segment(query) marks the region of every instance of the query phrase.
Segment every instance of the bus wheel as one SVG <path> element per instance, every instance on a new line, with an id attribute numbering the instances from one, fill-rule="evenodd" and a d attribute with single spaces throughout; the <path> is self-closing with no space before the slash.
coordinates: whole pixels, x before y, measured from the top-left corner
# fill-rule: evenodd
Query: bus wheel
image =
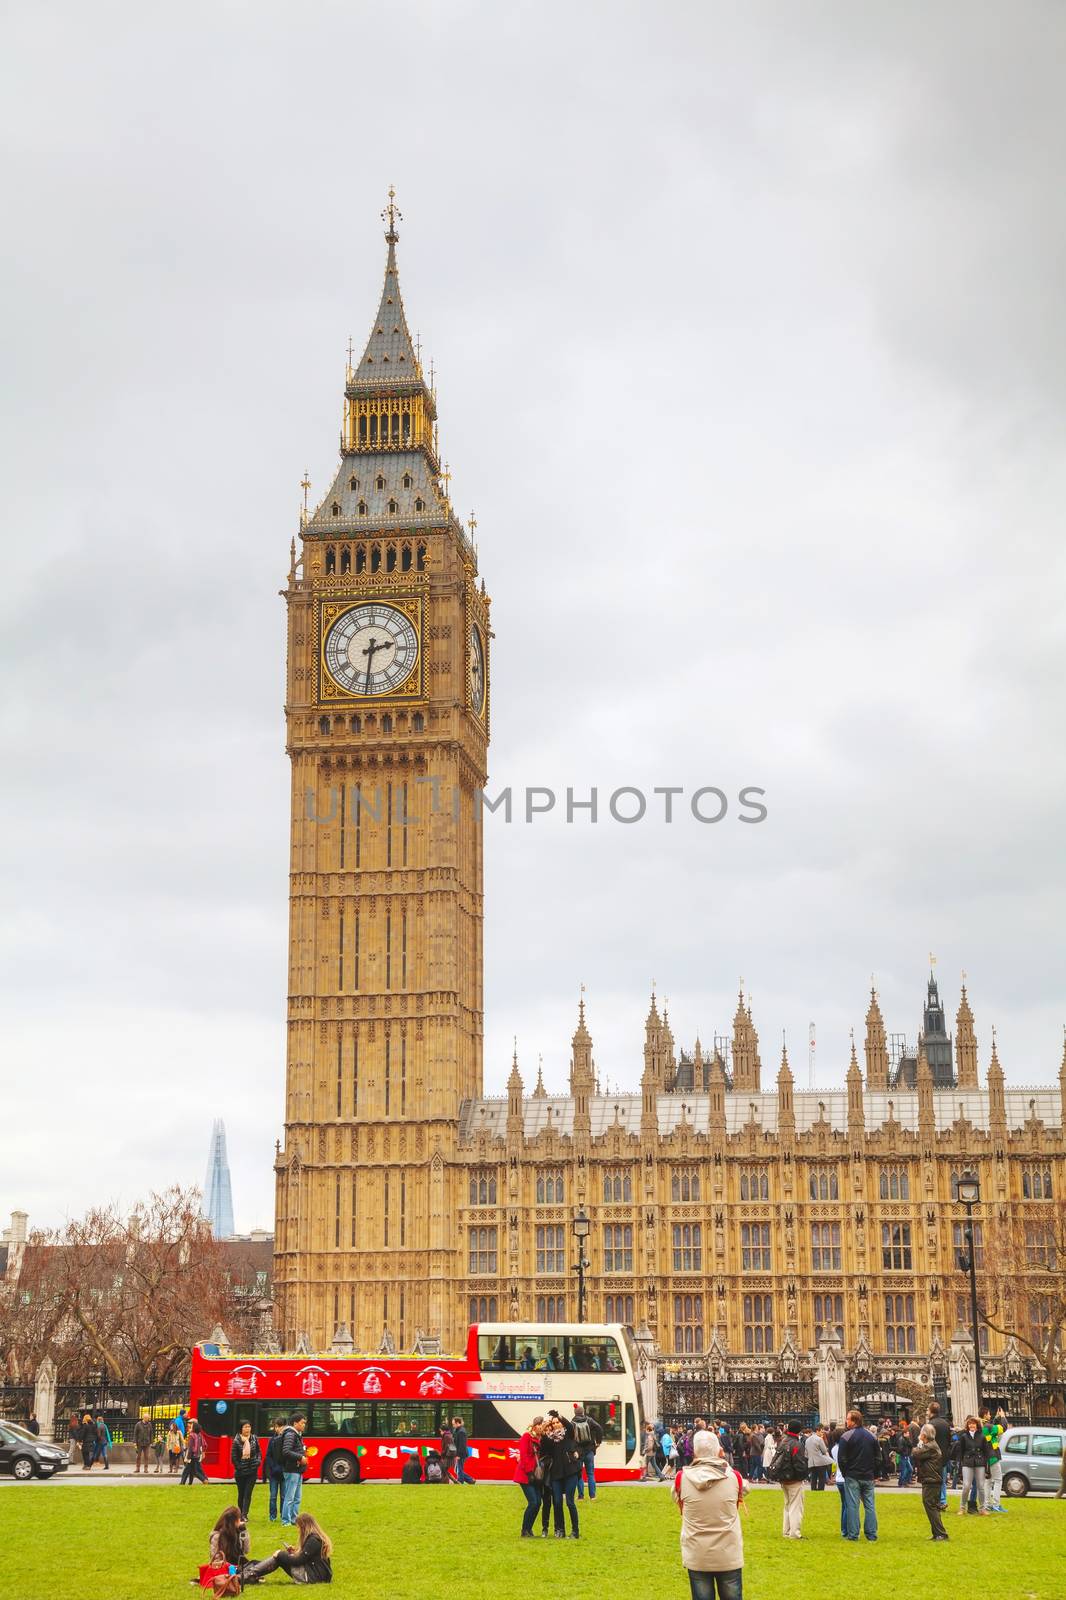
<path id="1" fill-rule="evenodd" d="M 334 1484 L 346 1484 L 360 1482 L 359 1464 L 354 1455 L 347 1451 L 336 1451 L 327 1457 L 322 1466 L 322 1481 Z"/>

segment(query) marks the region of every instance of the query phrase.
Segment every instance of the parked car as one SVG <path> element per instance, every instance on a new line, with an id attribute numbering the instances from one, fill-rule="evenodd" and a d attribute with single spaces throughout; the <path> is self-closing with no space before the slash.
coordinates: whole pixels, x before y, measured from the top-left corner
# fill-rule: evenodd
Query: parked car
<path id="1" fill-rule="evenodd" d="M 1012 1427 L 1006 1430 L 1000 1443 L 1003 1474 L 1003 1491 L 1010 1496 L 1025 1496 L 1030 1490 L 1056 1492 L 1061 1486 L 1062 1457 L 1066 1443 L 1066 1428 L 1034 1425 L 1030 1427 Z"/>
<path id="2" fill-rule="evenodd" d="M 67 1454 L 56 1446 L 39 1438 L 20 1425 L 0 1420 L 0 1472 L 10 1472 L 17 1480 L 27 1481 L 35 1475 L 45 1479 L 68 1468 Z"/>

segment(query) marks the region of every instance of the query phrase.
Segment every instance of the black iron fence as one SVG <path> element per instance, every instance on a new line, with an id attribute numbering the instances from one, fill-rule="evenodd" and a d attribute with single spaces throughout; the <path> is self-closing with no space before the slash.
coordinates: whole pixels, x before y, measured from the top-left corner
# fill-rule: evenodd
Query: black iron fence
<path id="1" fill-rule="evenodd" d="M 721 1380 L 706 1372 L 659 1370 L 659 1409 L 662 1420 L 672 1426 L 689 1427 L 698 1416 L 734 1425 L 743 1422 L 778 1422 L 795 1417 L 805 1426 L 813 1425 L 817 1418 L 817 1387 L 813 1380 L 764 1372 Z"/>
<path id="2" fill-rule="evenodd" d="M 0 1419 L 23 1425 L 27 1422 L 34 1408 L 35 1396 L 35 1389 L 33 1385 L 0 1385 Z"/>
<path id="3" fill-rule="evenodd" d="M 995 1412 L 1001 1406 L 1012 1424 L 1066 1426 L 1066 1392 L 1063 1385 L 1036 1381 L 1031 1375 L 1006 1379 L 989 1378 L 984 1381 L 982 1399 Z"/>
<path id="4" fill-rule="evenodd" d="M 131 1442 L 136 1421 L 146 1413 L 152 1423 L 154 1436 L 161 1438 L 179 1406 L 188 1404 L 188 1384 L 162 1385 L 120 1385 L 97 1382 L 77 1385 L 61 1385 L 57 1392 L 55 1418 L 55 1437 L 63 1441 L 68 1437 L 71 1418 L 76 1414 L 80 1420 L 88 1410 L 93 1418 L 104 1417 L 114 1444 Z"/>

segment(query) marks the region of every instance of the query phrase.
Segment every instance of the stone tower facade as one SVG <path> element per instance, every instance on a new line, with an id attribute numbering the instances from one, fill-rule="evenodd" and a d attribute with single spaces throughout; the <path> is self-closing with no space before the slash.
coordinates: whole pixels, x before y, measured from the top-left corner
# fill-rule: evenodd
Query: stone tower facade
<path id="1" fill-rule="evenodd" d="M 398 212 L 390 196 L 384 284 L 365 350 L 346 375 L 340 464 L 322 504 L 303 518 L 285 593 L 288 617 L 286 720 L 292 779 L 288 1036 L 284 1150 L 276 1161 L 277 1294 L 283 1330 L 314 1329 L 318 1336 L 359 1319 L 355 1286 L 378 1286 L 373 1320 L 400 1328 L 443 1323 L 443 1289 L 452 1277 L 442 1157 L 463 1105 L 482 1087 L 482 843 L 479 802 L 487 774 L 489 605 L 471 539 L 452 511 L 438 453 L 436 399 L 411 338 L 401 296 L 396 258 Z"/>
<path id="2" fill-rule="evenodd" d="M 957 1261 L 963 1216 L 954 1195 L 960 1173 L 977 1171 L 984 1195 L 979 1222 L 1015 1227 L 1024 1268 L 1015 1312 L 1020 1326 L 1048 1282 L 1047 1227 L 1066 1190 L 1065 1062 L 1055 1087 L 1008 1088 L 994 1047 L 981 1088 L 976 1023 L 964 988 L 952 1039 L 931 977 L 914 1045 L 887 1031 L 876 992 L 866 1010 L 864 1070 L 853 1044 L 839 1090 L 799 1091 L 786 1055 L 767 1084 L 750 995 L 740 994 L 731 1024 L 682 1046 L 654 997 L 631 1060 L 610 1067 L 635 1093 L 603 1092 L 584 1001 L 579 1005 L 564 1093 L 548 1094 L 540 1072 L 528 1094 L 516 1050 L 503 1097 L 482 1095 L 482 844 L 477 799 L 485 780 L 489 721 L 489 607 L 471 541 L 451 510 L 436 441 L 436 402 L 407 329 L 396 269 L 396 212 L 389 206 L 385 282 L 364 355 L 347 373 L 340 468 L 321 504 L 303 519 L 285 593 L 288 615 L 287 737 L 292 766 L 290 965 L 285 1140 L 278 1152 L 275 1285 L 278 1331 L 287 1348 L 353 1338 L 358 1349 L 409 1348 L 421 1332 L 459 1351 L 470 1319 L 574 1320 L 578 1312 L 572 1220 L 579 1206 L 589 1214 L 588 1316 L 642 1327 L 663 1352 L 759 1369 L 834 1340 L 849 1357 L 916 1364 L 948 1348 L 969 1312 Z M 990 1334 L 988 1358 L 1011 1360 L 1009 1342 Z"/>

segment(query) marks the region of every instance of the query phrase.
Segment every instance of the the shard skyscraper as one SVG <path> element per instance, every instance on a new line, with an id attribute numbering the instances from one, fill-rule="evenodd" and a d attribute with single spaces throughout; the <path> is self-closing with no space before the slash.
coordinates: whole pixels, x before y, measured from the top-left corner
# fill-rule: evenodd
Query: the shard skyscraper
<path id="1" fill-rule="evenodd" d="M 219 1239 L 231 1238 L 235 1234 L 230 1173 L 228 1162 L 224 1121 L 218 1119 L 213 1125 L 204 1191 L 203 1213 L 210 1223 L 215 1237 Z"/>

